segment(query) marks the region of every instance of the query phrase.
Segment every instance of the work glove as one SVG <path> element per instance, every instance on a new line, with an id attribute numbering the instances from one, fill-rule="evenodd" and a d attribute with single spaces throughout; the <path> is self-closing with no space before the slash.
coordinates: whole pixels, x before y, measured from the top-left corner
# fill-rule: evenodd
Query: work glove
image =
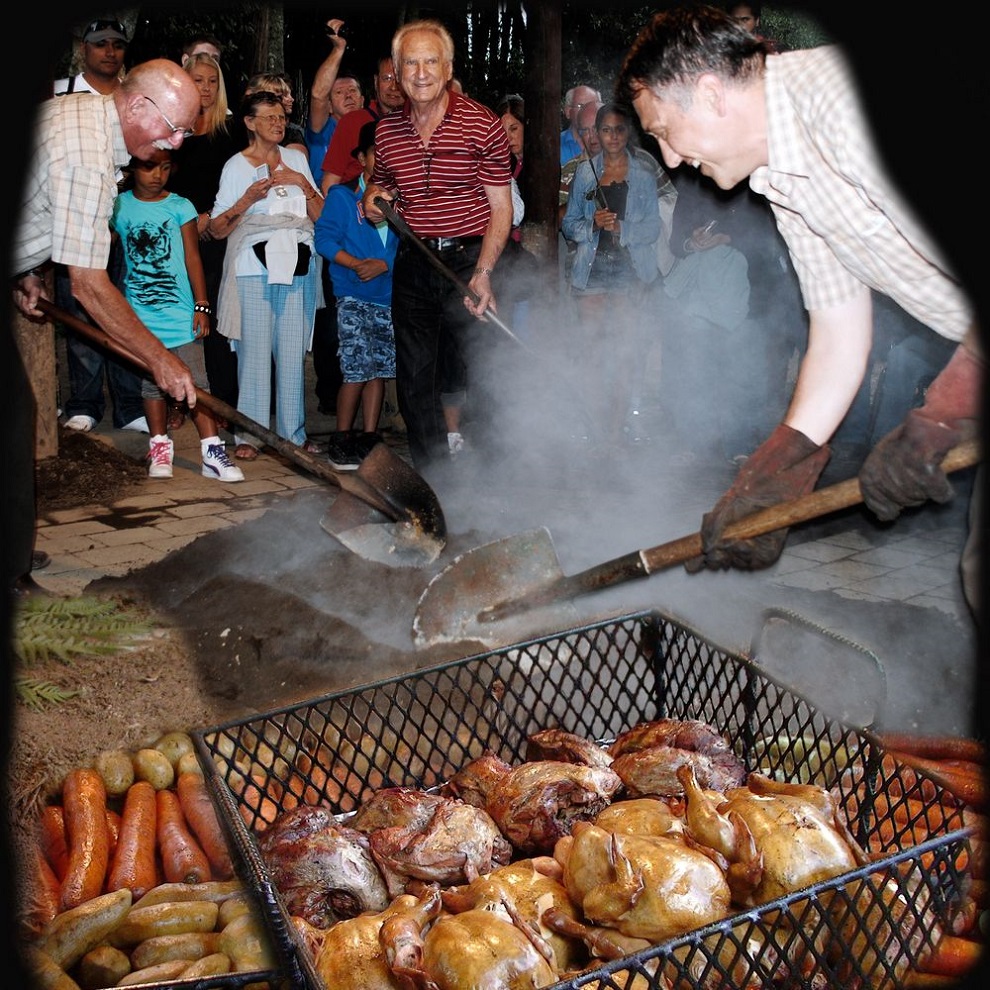
<path id="1" fill-rule="evenodd" d="M 831 454 L 828 445 L 817 445 L 802 433 L 781 423 L 771 435 L 745 462 L 732 485 L 709 512 L 704 515 L 701 530 L 703 553 L 684 564 L 687 571 L 694 573 L 705 568 L 715 570 L 733 568 L 752 570 L 769 566 L 780 557 L 788 532 L 786 528 L 746 540 L 721 542 L 721 534 L 729 524 L 758 510 L 802 496 L 812 491 Z"/>
<path id="2" fill-rule="evenodd" d="M 963 440 L 976 435 L 983 367 L 981 360 L 966 346 L 960 345 L 946 366 L 929 387 L 923 405 L 910 411 L 902 423 L 880 440 L 867 457 L 859 473 L 859 483 L 865 504 L 882 521 L 895 520 L 903 508 L 921 505 L 928 500 L 945 504 L 955 493 L 940 464 L 949 450 Z"/>

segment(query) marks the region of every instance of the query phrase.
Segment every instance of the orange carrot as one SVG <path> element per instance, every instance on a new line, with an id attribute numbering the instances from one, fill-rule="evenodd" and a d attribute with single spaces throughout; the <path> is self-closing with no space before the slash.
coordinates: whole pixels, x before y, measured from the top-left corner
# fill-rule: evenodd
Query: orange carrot
<path id="1" fill-rule="evenodd" d="M 985 764 L 987 760 L 987 750 L 985 744 L 974 739 L 948 736 L 915 735 L 904 733 L 883 733 L 879 738 L 886 750 L 894 750 L 924 758 L 937 760 L 960 759 Z"/>
<path id="2" fill-rule="evenodd" d="M 154 787 L 148 781 L 136 781 L 128 789 L 121 818 L 120 832 L 115 852 L 107 879 L 106 890 L 110 892 L 124 888 L 130 889 L 135 901 L 157 884 L 156 849 L 156 831 L 157 809 Z"/>
<path id="3" fill-rule="evenodd" d="M 119 837 L 121 822 L 121 815 L 117 811 L 108 808 L 106 815 L 110 843 L 109 848 L 109 856 L 111 863 L 113 858 Z"/>
<path id="4" fill-rule="evenodd" d="M 65 875 L 68 865 L 68 849 L 66 843 L 64 813 L 62 806 L 57 804 L 51 804 L 42 808 L 39 818 L 39 840 L 41 849 L 54 872 L 60 881 Z"/>
<path id="5" fill-rule="evenodd" d="M 186 821 L 208 858 L 215 879 L 230 879 L 234 872 L 227 841 L 202 774 L 190 771 L 179 773 L 176 785 L 176 791 Z"/>
<path id="6" fill-rule="evenodd" d="M 966 975 L 973 969 L 981 957 L 985 947 L 982 942 L 951 935 L 944 935 L 933 955 L 919 962 L 918 967 L 922 972 L 954 977 Z"/>
<path id="7" fill-rule="evenodd" d="M 898 751 L 890 750 L 890 754 L 896 760 L 911 768 L 926 774 L 939 786 L 945 789 L 964 802 L 980 810 L 987 806 L 986 789 L 982 774 L 972 774 L 951 770 L 938 760 L 929 759 Z"/>
<path id="8" fill-rule="evenodd" d="M 90 768 L 75 768 L 67 774 L 63 783 L 62 798 L 69 855 L 68 866 L 61 887 L 61 901 L 63 910 L 73 908 L 101 894 L 109 860 L 109 833 L 106 817 L 106 790 L 100 773 Z"/>
<path id="9" fill-rule="evenodd" d="M 263 775 L 255 773 L 248 778 L 238 775 L 233 775 L 227 783 L 233 793 L 241 799 L 238 810 L 247 827 L 260 833 L 280 815 L 280 805 L 269 795 L 278 791 L 273 780 L 266 779 Z"/>
<path id="10" fill-rule="evenodd" d="M 30 936 L 38 936 L 61 910 L 61 884 L 53 869 L 38 844 L 32 844 L 30 855 L 32 862 L 25 879 L 26 903 L 22 913 L 21 922 L 26 928 Z"/>
<path id="11" fill-rule="evenodd" d="M 190 831 L 183 814 L 178 795 L 173 790 L 163 789 L 156 792 L 157 810 L 157 839 L 166 882 L 202 883 L 212 880 L 209 860 L 202 848 Z"/>

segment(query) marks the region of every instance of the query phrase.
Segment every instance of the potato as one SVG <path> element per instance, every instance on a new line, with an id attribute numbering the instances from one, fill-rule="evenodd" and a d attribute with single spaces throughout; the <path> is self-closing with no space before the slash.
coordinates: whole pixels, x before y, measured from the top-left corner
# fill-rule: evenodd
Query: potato
<path id="1" fill-rule="evenodd" d="M 136 779 L 148 781 L 156 790 L 162 790 L 171 787 L 175 779 L 175 773 L 171 763 L 164 753 L 157 749 L 151 748 L 145 748 L 136 751 L 132 757 L 132 761 Z"/>
<path id="2" fill-rule="evenodd" d="M 115 986 L 122 978 L 130 973 L 133 967 L 126 953 L 119 949 L 102 943 L 83 956 L 79 964 L 79 983 L 83 990 L 97 990 L 101 988 Z"/>
<path id="3" fill-rule="evenodd" d="M 195 752 L 193 741 L 186 732 L 178 731 L 164 733 L 153 745 L 153 748 L 163 753 L 169 761 L 175 771 L 179 760 L 183 755 Z"/>
<path id="4" fill-rule="evenodd" d="M 191 772 L 203 776 L 203 769 L 195 752 L 181 754 L 175 766 L 175 771 L 177 779 L 182 773 Z"/>
<path id="5" fill-rule="evenodd" d="M 101 751 L 94 760 L 94 768 L 102 778 L 108 795 L 116 796 L 125 794 L 135 779 L 135 772 L 130 751 L 119 749 Z"/>

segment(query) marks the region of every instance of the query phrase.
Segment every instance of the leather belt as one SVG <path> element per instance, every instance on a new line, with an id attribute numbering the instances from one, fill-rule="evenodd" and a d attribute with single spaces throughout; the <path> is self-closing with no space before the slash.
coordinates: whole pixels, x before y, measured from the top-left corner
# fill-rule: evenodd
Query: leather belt
<path id="1" fill-rule="evenodd" d="M 438 252 L 459 251 L 473 245 L 480 244 L 483 239 L 482 236 L 469 236 L 467 237 L 430 237 L 422 238 L 423 243 L 433 250 Z"/>

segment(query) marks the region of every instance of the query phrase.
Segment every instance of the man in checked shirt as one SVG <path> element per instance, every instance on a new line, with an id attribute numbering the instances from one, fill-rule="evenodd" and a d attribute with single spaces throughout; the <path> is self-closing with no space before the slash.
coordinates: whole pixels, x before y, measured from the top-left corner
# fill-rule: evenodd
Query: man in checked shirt
<path id="1" fill-rule="evenodd" d="M 885 176 L 842 53 L 833 45 L 775 55 L 724 11 L 710 7 L 672 9 L 656 15 L 635 40 L 621 70 L 617 91 L 634 106 L 644 129 L 656 138 L 668 169 L 688 164 L 726 190 L 748 178 L 751 188 L 768 199 L 795 266 L 809 318 L 808 343 L 785 419 L 749 457 L 728 490 L 702 521 L 703 552 L 687 569 L 760 568 L 775 563 L 783 548 L 787 529 L 750 540 L 722 540 L 726 525 L 762 507 L 793 499 L 812 491 L 830 456 L 828 442 L 849 408 L 864 375 L 871 345 L 873 320 L 871 290 L 887 295 L 915 318 L 959 346 L 928 389 L 925 400 L 871 450 L 858 475 L 865 503 L 882 521 L 896 518 L 903 507 L 950 500 L 953 491 L 940 464 L 951 447 L 977 433 L 984 363 L 978 340 L 974 309 L 936 247 Z M 962 557 L 963 586 L 970 608 L 978 615 L 979 479 L 970 506 L 970 535 Z"/>
<path id="2" fill-rule="evenodd" d="M 472 324 L 496 303 L 490 279 L 510 233 L 512 217 L 508 140 L 499 118 L 488 108 L 447 88 L 453 73 L 454 46 L 449 32 L 436 20 L 408 22 L 392 37 L 393 62 L 407 100 L 403 108 L 380 118 L 376 132 L 374 173 L 363 198 L 364 213 L 375 223 L 384 217 L 374 200 L 378 197 L 396 203 L 395 210 L 455 274 L 461 277 L 476 298 L 464 297 L 450 279 L 443 278 L 415 246 L 402 242 L 394 265 L 392 307 L 396 344 L 396 388 L 413 461 L 418 470 L 458 452 L 450 441 L 452 420 L 468 389 L 467 339 Z"/>

